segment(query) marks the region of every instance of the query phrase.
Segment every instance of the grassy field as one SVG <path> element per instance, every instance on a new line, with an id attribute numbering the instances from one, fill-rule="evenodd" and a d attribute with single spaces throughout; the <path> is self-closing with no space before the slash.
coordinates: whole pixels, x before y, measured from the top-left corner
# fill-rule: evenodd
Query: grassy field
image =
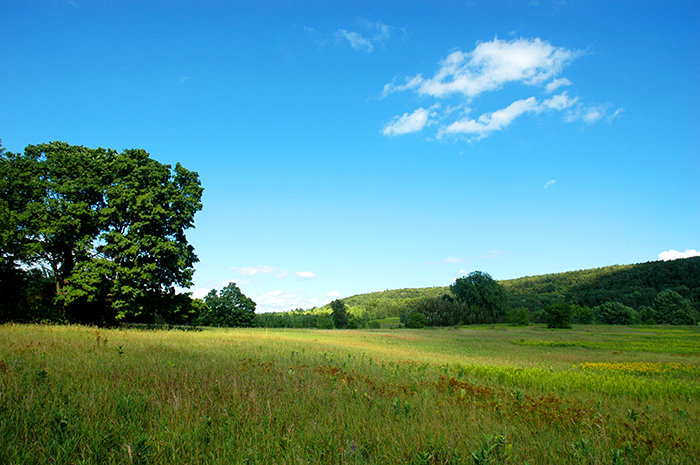
<path id="1" fill-rule="evenodd" d="M 700 455 L 700 328 L 579 326 L 571 330 L 548 330 L 540 326 L 521 328 L 501 326 L 427 330 L 390 329 L 345 331 L 240 329 L 193 332 L 102 329 L 77 326 L 0 325 L 0 463 L 5 464 L 186 464 L 404 463 L 621 464 L 692 464 Z"/>

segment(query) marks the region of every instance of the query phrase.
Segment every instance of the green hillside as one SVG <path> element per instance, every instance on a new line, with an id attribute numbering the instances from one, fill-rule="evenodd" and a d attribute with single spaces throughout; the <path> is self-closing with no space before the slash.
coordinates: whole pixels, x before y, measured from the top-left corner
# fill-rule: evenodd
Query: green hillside
<path id="1" fill-rule="evenodd" d="M 592 307 L 608 301 L 617 301 L 636 309 L 643 306 L 650 306 L 659 292 L 668 289 L 674 290 L 690 301 L 700 311 L 700 257 L 663 262 L 657 261 L 628 265 L 617 265 L 598 268 L 534 276 L 498 281 L 508 292 L 511 307 L 525 307 L 532 311 L 541 309 L 554 302 L 563 301 L 573 304 Z M 440 296 L 449 292 L 449 287 L 424 288 L 391 290 L 357 295 L 343 299 L 348 306 L 360 308 L 371 313 L 380 311 L 389 316 L 397 316 L 422 299 Z"/>

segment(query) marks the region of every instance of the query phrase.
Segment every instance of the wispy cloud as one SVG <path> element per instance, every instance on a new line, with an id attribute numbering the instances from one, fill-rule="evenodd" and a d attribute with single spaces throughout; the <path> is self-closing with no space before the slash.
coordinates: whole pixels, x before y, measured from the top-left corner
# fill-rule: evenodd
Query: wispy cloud
<path id="1" fill-rule="evenodd" d="M 572 85 L 571 81 L 569 79 L 565 78 L 555 78 L 549 83 L 545 86 L 545 92 L 550 93 L 562 86 L 568 86 Z"/>
<path id="2" fill-rule="evenodd" d="M 346 39 L 350 46 L 356 50 L 361 52 L 370 53 L 374 50 L 374 46 L 370 40 L 363 37 L 360 33 L 352 31 L 342 29 L 335 32 L 336 39 L 338 43 L 343 43 Z"/>
<path id="3" fill-rule="evenodd" d="M 439 98 L 457 94 L 472 98 L 484 92 L 497 90 L 505 84 L 511 82 L 519 82 L 529 85 L 541 85 L 560 73 L 564 67 L 583 53 L 554 46 L 538 38 L 532 39 L 518 39 L 507 42 L 496 38 L 492 41 L 479 43 L 472 52 L 453 51 L 447 58 L 440 62 L 440 69 L 432 78 L 424 79 L 421 74 L 407 78 L 407 85 L 397 86 L 396 90 L 414 89 L 419 94 Z"/>
<path id="4" fill-rule="evenodd" d="M 700 252 L 694 249 L 688 249 L 684 252 L 680 252 L 672 249 L 671 250 L 662 252 L 658 255 L 659 259 L 665 261 L 680 259 L 700 256 Z"/>
<path id="5" fill-rule="evenodd" d="M 256 303 L 256 311 L 265 312 L 278 312 L 287 311 L 299 308 L 309 308 L 313 306 L 311 303 L 304 299 L 293 293 L 286 292 L 282 290 L 274 290 L 266 293 L 253 296 L 252 298 Z"/>
<path id="6" fill-rule="evenodd" d="M 395 28 L 380 21 L 370 21 L 364 18 L 360 18 L 357 22 L 358 30 L 338 29 L 333 35 L 336 45 L 348 45 L 355 50 L 359 52 L 368 54 L 373 52 L 377 46 L 384 46 L 387 41 L 391 39 L 393 29 Z M 319 38 L 319 34 L 314 28 L 305 26 L 304 29 L 313 36 L 321 48 L 327 43 L 327 39 Z"/>
<path id="7" fill-rule="evenodd" d="M 540 113 L 546 111 L 565 112 L 566 121 L 580 120 L 589 123 L 605 117 L 607 107 L 583 105 L 578 97 L 562 92 L 548 99 L 539 100 L 534 96 L 528 96 L 514 101 L 504 108 L 484 113 L 475 118 L 463 117 L 471 111 L 470 105 L 481 93 L 499 91 L 507 84 L 515 83 L 527 87 L 540 87 L 544 93 L 552 93 L 559 88 L 572 85 L 570 80 L 559 75 L 569 64 L 584 54 L 582 50 L 573 50 L 555 46 L 539 38 L 529 39 L 523 38 L 507 41 L 496 38 L 490 42 L 478 43 L 471 52 L 453 51 L 439 63 L 439 70 L 431 77 L 427 78 L 420 74 L 394 80 L 384 86 L 381 97 L 385 98 L 397 92 L 411 91 L 422 98 L 449 99 L 458 99 L 457 107 L 463 108 L 462 118 L 456 120 L 449 110 L 455 106 L 447 105 L 443 111 L 439 105 L 433 105 L 428 110 L 424 107 L 393 117 L 382 129 L 383 135 L 394 136 L 420 131 L 430 124 L 437 124 L 437 139 L 447 136 L 466 136 L 470 140 L 479 140 L 494 132 L 504 130 L 519 117 L 528 113 Z"/>
<path id="8" fill-rule="evenodd" d="M 439 103 L 427 109 L 423 108 L 418 108 L 412 114 L 404 113 L 403 115 L 394 117 L 390 122 L 386 124 L 382 130 L 383 135 L 394 136 L 421 131 L 429 122 L 429 118 L 436 115 L 435 109 L 439 108 Z"/>
<path id="9" fill-rule="evenodd" d="M 437 133 L 437 137 L 441 139 L 444 135 L 459 134 L 471 134 L 476 136 L 472 138 L 477 140 L 482 138 L 494 131 L 501 130 L 509 125 L 516 118 L 522 114 L 536 110 L 538 106 L 537 100 L 533 96 L 527 99 L 515 101 L 507 107 L 494 112 L 481 115 L 477 120 L 467 118 L 453 123 L 446 127 L 441 128 Z"/>
<path id="10" fill-rule="evenodd" d="M 337 291 L 334 291 L 327 293 L 326 296 L 331 297 L 335 297 L 340 296 L 340 293 Z"/>
<path id="11" fill-rule="evenodd" d="M 307 271 L 301 271 L 299 272 L 293 272 L 292 274 L 296 275 L 300 279 L 305 280 L 309 279 L 313 279 L 317 277 L 313 272 Z"/>
<path id="12" fill-rule="evenodd" d="M 481 260 L 485 260 L 504 257 L 505 253 L 499 250 L 492 250 L 486 254 L 478 256 L 477 258 Z"/>
<path id="13" fill-rule="evenodd" d="M 228 270 L 245 276 L 254 275 L 272 275 L 279 279 L 283 279 L 289 276 L 297 276 L 297 280 L 305 280 L 317 278 L 315 273 L 308 271 L 294 271 L 263 265 L 248 267 L 233 267 Z"/>
<path id="14" fill-rule="evenodd" d="M 438 130 L 437 137 L 441 138 L 446 135 L 454 135 L 458 134 L 471 136 L 470 140 L 478 140 L 484 138 L 493 132 L 502 130 L 509 126 L 515 119 L 524 114 L 532 112 L 537 113 L 552 110 L 561 110 L 572 106 L 577 102 L 577 98 L 573 99 L 569 98 L 566 92 L 545 100 L 540 103 L 535 97 L 531 97 L 513 102 L 508 107 L 489 113 L 482 114 L 477 120 L 466 118 L 455 122 L 446 127 L 443 127 Z"/>
<path id="15" fill-rule="evenodd" d="M 546 182 L 544 186 L 544 189 L 547 189 L 554 185 L 556 182 L 556 180 L 551 180 L 547 182 Z"/>
<path id="16" fill-rule="evenodd" d="M 589 125 L 603 119 L 610 124 L 615 119 L 619 117 L 624 111 L 623 106 L 611 113 L 611 107 L 614 106 L 610 103 L 606 103 L 604 104 L 597 104 L 587 105 L 578 104 L 568 111 L 566 117 L 566 121 L 570 122 L 575 121 L 582 121 Z"/>
<path id="17" fill-rule="evenodd" d="M 204 288 L 200 288 L 196 290 L 191 294 L 191 298 L 196 299 L 202 299 L 209 293 L 210 289 Z"/>

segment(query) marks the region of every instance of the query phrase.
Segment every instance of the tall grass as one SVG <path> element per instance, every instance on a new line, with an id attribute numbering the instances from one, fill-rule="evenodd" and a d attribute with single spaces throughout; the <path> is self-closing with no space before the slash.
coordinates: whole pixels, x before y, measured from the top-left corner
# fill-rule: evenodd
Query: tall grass
<path id="1" fill-rule="evenodd" d="M 695 463 L 700 453 L 700 385 L 696 371 L 700 361 L 700 338 L 696 328 L 665 329 L 584 327 L 570 331 L 551 331 L 538 327 L 516 329 L 508 327 L 429 330 L 326 331 L 316 330 L 206 330 L 201 332 L 110 330 L 76 326 L 0 326 L 0 464 L 59 463 L 63 464 L 296 463 Z"/>

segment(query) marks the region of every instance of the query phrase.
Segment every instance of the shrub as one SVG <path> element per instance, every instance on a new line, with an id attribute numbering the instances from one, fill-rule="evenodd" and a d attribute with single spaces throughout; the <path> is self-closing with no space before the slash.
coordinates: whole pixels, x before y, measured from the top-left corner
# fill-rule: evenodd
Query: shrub
<path id="1" fill-rule="evenodd" d="M 594 314 L 593 309 L 587 306 L 572 305 L 572 321 L 577 324 L 592 324 L 594 320 Z"/>
<path id="2" fill-rule="evenodd" d="M 673 290 L 666 290 L 659 293 L 656 297 L 653 303 L 656 319 L 660 324 L 685 325 L 694 325 L 698 319 L 695 311 L 687 300 Z"/>
<path id="3" fill-rule="evenodd" d="M 570 319 L 571 321 L 571 309 L 570 305 L 564 302 L 559 302 L 547 306 L 544 310 L 544 318 L 549 328 L 562 328 L 566 329 L 571 328 Z"/>
<path id="4" fill-rule="evenodd" d="M 334 326 L 333 321 L 330 316 L 326 315 L 319 315 L 317 319 L 317 328 L 320 329 L 334 329 Z"/>
<path id="5" fill-rule="evenodd" d="M 528 326 L 530 323 L 530 318 L 531 316 L 529 311 L 525 307 L 521 307 L 513 310 L 508 313 L 508 321 L 512 324 L 518 326 Z"/>
<path id="6" fill-rule="evenodd" d="M 531 313 L 531 322 L 536 323 L 547 323 L 544 310 L 540 309 L 537 309 Z"/>
<path id="7" fill-rule="evenodd" d="M 342 300 L 336 299 L 329 304 L 332 310 L 332 317 L 335 328 L 345 328 L 348 326 L 349 320 L 346 304 Z"/>
<path id="8" fill-rule="evenodd" d="M 457 325 L 464 320 L 467 320 L 467 306 L 455 301 L 445 294 L 444 296 L 423 299 L 416 303 L 408 314 L 415 313 L 419 313 L 425 316 L 426 321 L 425 326 L 452 326 Z"/>
<path id="9" fill-rule="evenodd" d="M 628 325 L 633 324 L 638 321 L 639 317 L 638 313 L 630 307 L 626 306 L 619 302 L 615 301 L 609 301 L 594 308 L 595 317 L 598 322 L 611 325 Z"/>
<path id="10" fill-rule="evenodd" d="M 428 326 L 428 320 L 425 315 L 416 311 L 401 315 L 400 321 L 408 328 L 419 329 Z"/>
<path id="11" fill-rule="evenodd" d="M 648 325 L 652 325 L 656 324 L 655 310 L 651 307 L 647 306 L 643 306 L 638 309 L 639 317 L 641 324 Z"/>
<path id="12" fill-rule="evenodd" d="M 381 327 L 381 325 L 379 321 L 377 320 L 372 320 L 368 322 L 367 327 L 370 329 L 380 329 Z"/>

